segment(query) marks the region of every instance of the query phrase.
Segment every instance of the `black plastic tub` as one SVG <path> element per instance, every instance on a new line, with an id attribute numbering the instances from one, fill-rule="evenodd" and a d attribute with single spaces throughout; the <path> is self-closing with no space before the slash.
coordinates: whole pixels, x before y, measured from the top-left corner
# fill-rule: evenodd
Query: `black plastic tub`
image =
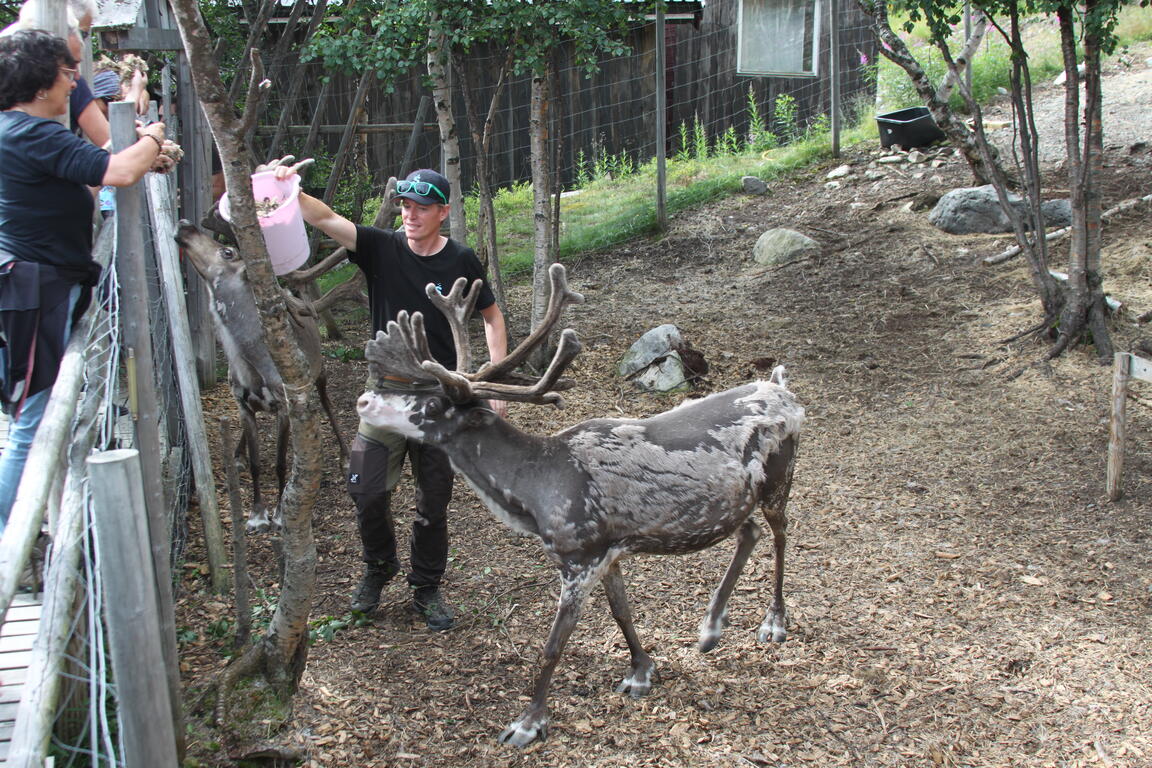
<path id="1" fill-rule="evenodd" d="M 896 144 L 906 149 L 927 146 L 946 137 L 935 123 L 927 107 L 912 107 L 876 116 L 882 147 L 886 148 Z"/>

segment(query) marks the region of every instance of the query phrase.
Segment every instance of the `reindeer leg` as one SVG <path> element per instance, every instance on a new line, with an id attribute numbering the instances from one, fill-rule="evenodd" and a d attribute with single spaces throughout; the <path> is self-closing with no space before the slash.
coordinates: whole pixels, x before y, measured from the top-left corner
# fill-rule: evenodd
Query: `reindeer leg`
<path id="1" fill-rule="evenodd" d="M 247 450 L 249 470 L 252 483 L 253 505 L 246 526 L 248 532 L 257 532 L 269 528 L 268 515 L 263 503 L 260 487 L 260 471 L 259 448 L 257 437 L 257 426 L 254 412 L 245 400 L 238 398 L 241 417 L 241 436 L 236 449 L 237 461 L 243 450 Z"/>
<path id="2" fill-rule="evenodd" d="M 631 672 L 616 688 L 616 693 L 627 693 L 634 698 L 646 695 L 650 692 L 652 683 L 657 679 L 654 663 L 643 647 L 634 628 L 629 602 L 626 593 L 624 580 L 617 563 L 613 562 L 604 576 L 604 585 L 613 617 L 624 635 L 631 654 Z"/>
<path id="3" fill-rule="evenodd" d="M 783 502 L 776 507 L 764 510 L 773 533 L 775 558 L 774 567 L 774 584 L 773 601 L 763 622 L 759 628 L 757 638 L 759 642 L 783 642 L 787 639 L 786 622 L 786 611 L 783 593 L 784 567 L 787 519 Z"/>
<path id="4" fill-rule="evenodd" d="M 787 618 L 783 592 L 784 570 L 787 519 L 785 511 L 792 481 L 797 441 L 794 435 L 783 442 L 778 453 L 765 462 L 766 481 L 773 490 L 762 502 L 765 514 L 774 536 L 774 582 L 773 601 L 758 631 L 757 638 L 759 642 L 783 642 L 787 639 L 786 622 Z"/>
<path id="5" fill-rule="evenodd" d="M 277 503 L 270 524 L 275 528 L 282 528 L 282 516 L 281 505 L 284 487 L 286 483 L 287 471 L 287 454 L 290 424 L 287 412 L 277 412 L 277 449 L 276 472 L 278 487 Z"/>
<path id="6" fill-rule="evenodd" d="M 608 557 L 604 556 L 598 561 L 590 563 L 572 563 L 561 566 L 562 588 L 557 613 L 548 638 L 542 651 L 542 664 L 535 681 L 531 701 L 519 719 L 511 723 L 499 736 L 499 741 L 523 748 L 535 740 L 546 738 L 548 726 L 547 700 L 551 679 L 560 656 L 578 620 L 590 592 L 609 564 Z"/>
<path id="7" fill-rule="evenodd" d="M 721 582 L 714 593 L 704 618 L 701 622 L 698 649 L 705 654 L 716 646 L 727 623 L 727 604 L 736 582 L 745 567 L 746 562 L 761 534 L 761 528 L 753 519 L 748 519 L 739 528 L 736 535 L 737 544 L 733 557 Z"/>
<path id="8" fill-rule="evenodd" d="M 316 386 L 320 401 L 332 429 L 337 440 L 343 469 L 347 474 L 349 454 L 347 445 L 340 430 L 337 420 L 334 415 L 331 403 L 326 389 L 326 376 L 322 371 L 316 380 Z"/>

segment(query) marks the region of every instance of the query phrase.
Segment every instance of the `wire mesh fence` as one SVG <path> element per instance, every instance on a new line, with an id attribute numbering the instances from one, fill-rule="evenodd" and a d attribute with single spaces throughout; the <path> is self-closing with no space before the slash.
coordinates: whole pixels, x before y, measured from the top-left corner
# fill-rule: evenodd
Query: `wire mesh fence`
<path id="1" fill-rule="evenodd" d="M 845 114 L 850 116 L 874 101 L 876 46 L 865 15 L 853 3 L 844 3 L 834 19 L 823 5 L 817 72 L 812 76 L 770 76 L 742 74 L 738 69 L 739 3 L 734 0 L 708 2 L 695 22 L 666 24 L 664 37 L 667 156 L 697 151 L 701 135 L 714 151 L 733 141 L 743 148 L 765 144 L 766 136 L 751 135 L 758 124 L 782 144 L 827 121 L 832 107 L 831 64 L 835 58 L 841 73 L 838 96 Z M 637 20 L 626 34 L 627 54 L 602 57 L 592 76 L 573 61 L 571 44 L 559 39 L 554 50 L 555 78 L 550 112 L 559 147 L 557 170 L 564 185 L 570 188 L 593 169 L 637 167 L 656 157 L 656 114 L 655 27 L 651 21 Z M 403 174 L 415 167 L 439 167 L 439 137 L 434 120 L 419 133 L 410 167 L 401 168 L 412 135 L 405 125 L 416 118 L 421 97 L 429 94 L 424 72 L 391 73 L 368 92 L 359 123 L 381 127 L 359 133 L 360 161 L 344 172 L 368 177 L 379 195 L 389 175 Z M 264 125 L 273 125 L 287 112 L 291 124 L 343 126 L 355 109 L 356 78 L 324 70 L 320 61 L 301 65 L 290 80 L 275 83 L 265 105 Z M 507 78 L 494 114 L 490 153 L 492 180 L 499 187 L 530 180 L 529 113 L 532 75 L 526 73 Z M 508 53 L 479 45 L 463 56 L 453 77 L 455 114 L 461 146 L 461 174 L 466 187 L 472 183 L 476 157 L 461 90 L 467 89 L 485 114 Z M 321 134 L 315 183 L 324 183 L 324 157 L 334 154 L 340 135 Z M 299 134 L 287 137 L 279 149 L 298 154 L 306 140 Z M 327 88 L 290 86 L 297 77 L 310 84 L 330 78 Z M 790 40 L 763 40 L 763 47 L 786 45 Z M 836 51 L 832 49 L 831 26 L 838 28 Z"/>
<path id="2" fill-rule="evenodd" d="M 119 741 L 116 683 L 109 660 L 109 631 L 104 618 L 106 601 L 117 598 L 105 594 L 101 577 L 100 557 L 84 459 L 93 452 L 117 448 L 156 449 L 136 442 L 134 390 L 145 383 L 134 381 L 133 350 L 125 348 L 122 332 L 122 299 L 118 276 L 116 221 L 109 218 L 98 241 L 96 259 L 106 265 L 94 290 L 90 321 L 85 325 L 83 382 L 71 428 L 66 475 L 56 467 L 27 466 L 25 475 L 48 472 L 62 477 L 60 493 L 51 494 L 45 530 L 51 543 L 46 552 L 44 606 L 37 646 L 48 648 L 46 660 L 30 662 L 25 689 L 52 701 L 21 703 L 21 711 L 50 707 L 55 716 L 40 726 L 47 731 L 28 740 L 49 739 L 47 752 L 58 766 L 118 766 L 124 764 Z M 181 561 L 186 540 L 185 515 L 192 486 L 185 424 L 172 371 L 174 353 L 153 257 L 148 259 L 148 298 L 158 406 L 164 487 L 166 528 L 171 534 L 173 563 Z M 155 254 L 154 230 L 148 221 L 120 222 L 120 226 L 144 226 L 146 255 Z M 64 610 L 53 613 L 48 607 L 63 602 Z M 164 674 L 156 670 L 140 670 L 141 674 Z M 164 206 L 150 205 L 146 209 L 155 210 Z"/>

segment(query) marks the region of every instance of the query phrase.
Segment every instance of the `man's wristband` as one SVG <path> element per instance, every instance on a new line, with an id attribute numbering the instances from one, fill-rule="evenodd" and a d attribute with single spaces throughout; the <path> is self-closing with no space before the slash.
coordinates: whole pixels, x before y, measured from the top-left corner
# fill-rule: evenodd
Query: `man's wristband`
<path id="1" fill-rule="evenodd" d="M 153 134 L 146 133 L 142 135 L 152 139 L 156 142 L 158 149 L 158 153 L 162 152 L 163 148 L 163 141 L 157 137 Z"/>

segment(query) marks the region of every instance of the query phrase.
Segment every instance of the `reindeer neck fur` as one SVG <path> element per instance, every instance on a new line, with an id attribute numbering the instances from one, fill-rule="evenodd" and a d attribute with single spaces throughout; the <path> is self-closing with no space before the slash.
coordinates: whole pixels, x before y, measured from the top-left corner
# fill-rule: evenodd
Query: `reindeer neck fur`
<path id="1" fill-rule="evenodd" d="M 573 507 L 574 497 L 581 485 L 582 475 L 577 463 L 571 461 L 566 444 L 557 438 L 530 434 L 495 416 L 483 430 L 460 430 L 442 445 L 453 465 L 496 517 L 518 532 L 542 537 L 540 516 L 564 516 Z"/>
<path id="2" fill-rule="evenodd" d="M 281 400 L 282 380 L 269 352 L 252 293 L 241 268 L 237 272 L 218 273 L 209 284 L 212 296 L 212 307 L 217 333 L 229 364 L 229 378 L 237 397 L 251 402 L 256 410 L 273 411 Z"/>
<path id="3" fill-rule="evenodd" d="M 230 382 L 237 396 L 250 403 L 255 410 L 274 412 L 282 400 L 282 379 L 269 351 L 261 318 L 244 265 L 238 262 L 229 262 L 216 258 L 202 270 L 211 295 L 211 307 L 217 333 L 229 364 Z M 302 322 L 290 311 L 288 319 L 295 338 L 312 366 L 309 375 L 313 380 L 320 374 L 321 357 L 320 340 L 315 323 Z"/>
<path id="4" fill-rule="evenodd" d="M 391 392 L 365 393 L 357 404 L 361 418 L 374 426 L 397 432 L 408 438 L 438 447 L 446 453 L 456 471 L 461 474 L 494 515 L 518 533 L 541 535 L 534 511 L 569 507 L 572 491 L 577 488 L 580 479 L 572 462 L 554 458 L 566 448 L 563 442 L 555 438 L 535 436 L 518 429 L 478 403 L 455 405 L 438 395 Z M 560 467 L 572 477 L 558 477 L 556 467 Z M 540 483 L 542 473 L 549 477 L 548 482 Z"/>

